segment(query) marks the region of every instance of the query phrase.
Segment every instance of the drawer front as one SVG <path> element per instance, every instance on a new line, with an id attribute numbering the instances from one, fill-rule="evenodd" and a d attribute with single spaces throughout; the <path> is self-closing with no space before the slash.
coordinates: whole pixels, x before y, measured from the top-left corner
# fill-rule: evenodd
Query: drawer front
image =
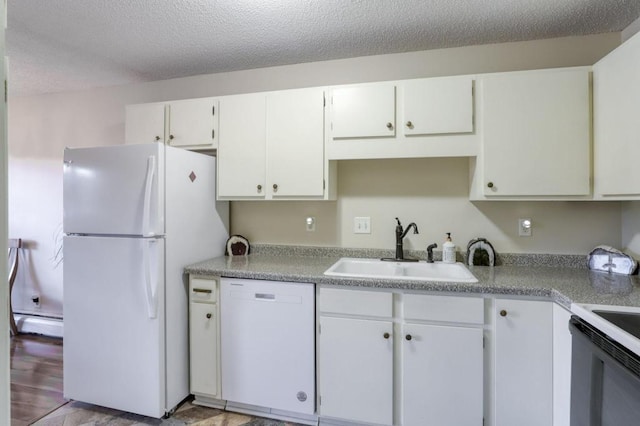
<path id="1" fill-rule="evenodd" d="M 393 294 L 388 292 L 381 292 L 354 290 L 337 289 L 327 288 L 320 288 L 319 301 L 319 308 L 321 313 L 327 313 L 357 315 L 391 318 L 393 315 Z"/>
<path id="2" fill-rule="evenodd" d="M 190 278 L 190 301 L 193 302 L 212 303 L 216 303 L 217 299 L 217 280 L 213 279 L 194 278 Z"/>
<path id="3" fill-rule="evenodd" d="M 403 299 L 404 317 L 405 320 L 418 320 L 467 323 L 480 325 L 484 323 L 484 299 L 479 297 L 464 297 L 448 296 L 405 294 Z"/>

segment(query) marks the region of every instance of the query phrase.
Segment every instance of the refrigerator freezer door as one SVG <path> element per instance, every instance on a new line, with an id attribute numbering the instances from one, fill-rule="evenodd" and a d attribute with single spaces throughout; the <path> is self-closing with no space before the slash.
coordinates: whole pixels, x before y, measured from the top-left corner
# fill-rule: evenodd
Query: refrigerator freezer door
<path id="1" fill-rule="evenodd" d="M 64 239 L 64 315 L 65 319 L 63 359 L 64 363 L 64 397 L 76 400 L 158 418 L 166 413 L 165 391 L 164 284 L 163 269 L 164 239 L 68 236 Z"/>
<path id="2" fill-rule="evenodd" d="M 150 144 L 66 149 L 64 153 L 63 196 L 64 213 L 63 218 L 63 226 L 65 234 L 152 236 L 164 235 L 164 146 L 159 143 Z"/>

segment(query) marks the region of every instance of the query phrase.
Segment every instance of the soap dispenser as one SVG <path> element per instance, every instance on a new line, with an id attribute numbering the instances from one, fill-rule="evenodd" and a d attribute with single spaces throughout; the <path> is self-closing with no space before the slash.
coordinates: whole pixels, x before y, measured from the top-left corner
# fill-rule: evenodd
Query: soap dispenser
<path id="1" fill-rule="evenodd" d="M 456 263 L 456 252 L 455 245 L 451 239 L 451 233 L 447 233 L 447 238 L 443 245 L 442 260 L 445 263 Z"/>

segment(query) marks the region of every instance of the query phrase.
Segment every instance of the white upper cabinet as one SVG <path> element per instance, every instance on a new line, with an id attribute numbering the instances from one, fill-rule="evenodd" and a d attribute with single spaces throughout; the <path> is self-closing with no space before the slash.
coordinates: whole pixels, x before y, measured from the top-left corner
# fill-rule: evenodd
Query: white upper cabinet
<path id="1" fill-rule="evenodd" d="M 404 104 L 402 126 L 405 135 L 427 135 L 434 134 L 467 133 L 473 132 L 473 81 L 470 76 L 464 77 L 451 77 L 401 81 Z"/>
<path id="2" fill-rule="evenodd" d="M 177 101 L 129 105 L 125 109 L 126 118 L 125 127 L 125 143 L 130 144 L 161 142 L 173 146 L 195 150 L 211 150 L 217 148 L 218 111 L 218 98 L 198 98 Z"/>
<path id="3" fill-rule="evenodd" d="M 399 158 L 475 156 L 477 154 L 479 139 L 474 127 L 474 111 L 473 76 L 457 76 L 373 83 L 349 86 L 337 86 L 330 89 L 330 127 L 327 142 L 327 155 L 330 160 L 349 159 Z"/>
<path id="4" fill-rule="evenodd" d="M 325 172 L 324 149 L 324 88 L 319 88 L 282 91 L 267 94 L 267 109 L 266 114 L 267 170 L 269 190 L 272 198 L 285 197 L 322 197 L 324 193 L 324 178 Z"/>
<path id="5" fill-rule="evenodd" d="M 217 154 L 218 163 L 217 196 L 221 198 L 230 197 L 241 199 L 264 199 L 266 192 L 266 147 L 265 143 L 266 133 L 266 99 L 263 93 L 228 96 L 220 98 L 220 125 L 219 144 Z"/>
<path id="6" fill-rule="evenodd" d="M 594 112 L 594 198 L 599 199 L 640 199 L 640 168 L 637 163 L 640 156 L 640 141 L 638 135 L 638 113 L 640 109 L 640 34 L 636 34 L 593 66 Z"/>
<path id="7" fill-rule="evenodd" d="M 471 199 L 486 199 L 504 197 L 508 199 L 585 198 L 590 196 L 591 171 L 590 162 L 591 123 L 590 104 L 590 69 L 586 67 L 493 74 L 478 77 L 480 123 L 482 138 L 482 148 L 472 173 Z"/>
<path id="8" fill-rule="evenodd" d="M 395 85 L 387 83 L 376 83 L 363 85 L 332 88 L 330 97 L 332 109 L 331 124 L 332 128 L 331 135 L 333 139 L 354 138 L 382 138 L 395 136 Z"/>
<path id="9" fill-rule="evenodd" d="M 127 105 L 125 109 L 125 144 L 136 144 L 158 142 L 165 142 L 165 103 L 149 103 L 143 104 Z"/>
<path id="10" fill-rule="evenodd" d="M 217 98 L 201 98 L 168 102 L 168 139 L 167 143 L 172 146 L 194 149 L 217 149 L 218 110 L 217 112 L 218 102 Z"/>
<path id="11" fill-rule="evenodd" d="M 247 200 L 306 199 L 327 199 L 330 195 L 325 184 L 327 177 L 332 173 L 325 158 L 324 147 L 325 123 L 324 118 L 325 88 L 302 89 L 220 97 L 220 123 L 218 156 L 218 198 L 223 199 Z"/>

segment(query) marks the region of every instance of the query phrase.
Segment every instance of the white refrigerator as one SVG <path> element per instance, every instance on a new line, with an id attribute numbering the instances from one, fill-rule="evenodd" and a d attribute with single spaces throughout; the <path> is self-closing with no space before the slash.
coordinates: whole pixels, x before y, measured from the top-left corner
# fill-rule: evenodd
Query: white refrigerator
<path id="1" fill-rule="evenodd" d="M 152 144 L 66 149 L 64 153 L 63 194 L 64 263 L 63 278 L 64 340 L 63 351 L 64 373 L 64 397 L 75 400 L 158 418 L 170 413 L 189 394 L 188 331 L 188 284 L 182 269 L 189 264 L 222 255 L 228 235 L 228 203 L 215 202 L 215 157 L 154 143 Z"/>

